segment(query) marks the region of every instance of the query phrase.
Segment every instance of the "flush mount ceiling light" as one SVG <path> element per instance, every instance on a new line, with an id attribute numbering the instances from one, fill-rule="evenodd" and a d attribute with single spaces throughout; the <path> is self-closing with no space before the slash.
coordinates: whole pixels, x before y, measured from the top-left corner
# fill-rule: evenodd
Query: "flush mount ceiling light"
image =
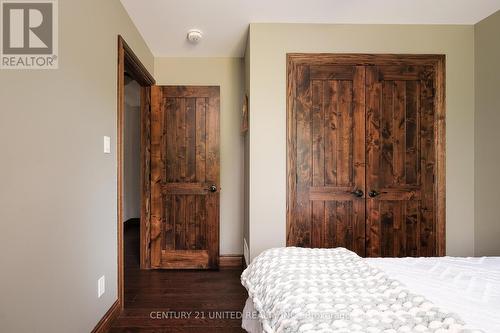
<path id="1" fill-rule="evenodd" d="M 192 43 L 195 44 L 199 42 L 202 39 L 203 35 L 202 31 L 198 29 L 192 29 L 188 31 L 187 36 L 187 40 Z"/>

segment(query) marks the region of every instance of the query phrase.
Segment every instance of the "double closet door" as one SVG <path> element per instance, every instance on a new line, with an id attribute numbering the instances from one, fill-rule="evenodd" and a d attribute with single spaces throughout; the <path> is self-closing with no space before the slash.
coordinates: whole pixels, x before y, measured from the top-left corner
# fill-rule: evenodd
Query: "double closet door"
<path id="1" fill-rule="evenodd" d="M 399 257 L 404 256 L 434 256 L 444 254 L 444 124 L 443 57 L 439 56 L 321 55 L 288 55 L 288 159 L 287 246 L 294 246 L 326 248 L 333 247 L 345 247 L 363 256 Z"/>

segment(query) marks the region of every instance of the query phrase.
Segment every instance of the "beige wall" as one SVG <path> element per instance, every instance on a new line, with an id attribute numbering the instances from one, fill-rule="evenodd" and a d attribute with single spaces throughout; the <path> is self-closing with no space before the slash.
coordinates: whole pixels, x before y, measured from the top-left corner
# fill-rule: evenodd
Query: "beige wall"
<path id="1" fill-rule="evenodd" d="M 0 225 L 0 331 L 20 333 L 63 333 L 74 332 L 88 333 L 116 300 L 117 257 L 116 140 L 116 96 L 117 34 L 122 34 L 149 70 L 153 71 L 153 57 L 118 0 L 59 0 L 59 70 L 0 70 L 0 150 L 2 154 L 0 165 Z M 97 299 L 97 279 L 102 275 L 106 275 L 106 292 L 101 299 Z M 112 136 L 112 154 L 103 154 L 103 135 Z"/>
<path id="2" fill-rule="evenodd" d="M 443 53 L 447 55 L 447 248 L 449 255 L 472 255 L 475 247 L 477 254 L 498 254 L 499 222 L 492 208 L 500 201 L 496 171 L 500 158 L 497 145 L 500 139 L 495 126 L 500 120 L 498 90 L 500 74 L 498 36 L 500 17 L 498 13 L 477 25 L 475 33 L 473 26 L 413 26 L 252 24 L 246 57 L 247 83 L 243 84 L 244 68 L 241 58 L 161 58 L 155 60 L 118 0 L 59 0 L 59 20 L 60 69 L 56 70 L 34 71 L 0 71 L 0 148 L 2 155 L 0 166 L 0 260 L 2 267 L 0 278 L 0 332 L 89 332 L 116 299 L 116 53 L 116 36 L 121 33 L 149 70 L 154 71 L 158 84 L 221 85 L 221 254 L 242 253 L 243 215 L 249 219 L 247 237 L 253 258 L 265 248 L 285 245 L 286 144 L 285 139 L 286 52 Z M 244 89 L 250 94 L 250 136 L 247 136 L 248 158 L 244 158 L 244 141 L 239 131 L 241 102 Z M 244 213 L 243 169 L 246 162 L 249 171 L 248 212 Z M 102 135 L 111 135 L 113 150 L 108 156 L 102 153 Z M 97 278 L 106 275 L 106 294 L 97 300 Z M 476 53 L 476 120 L 474 116 L 474 48 Z"/>
<path id="3" fill-rule="evenodd" d="M 123 165 L 123 201 L 122 206 L 123 214 L 123 222 L 140 217 L 140 203 L 141 199 L 140 184 L 140 164 L 141 125 L 140 108 L 141 99 L 140 95 L 141 89 L 139 84 L 136 81 L 132 80 L 125 84 L 125 99 L 123 141 L 124 158 Z"/>
<path id="4" fill-rule="evenodd" d="M 250 250 L 252 259 L 266 248 L 285 245 L 286 215 L 286 52 L 399 53 L 421 53 L 446 54 L 447 135 L 447 254 L 452 255 L 473 255 L 474 248 L 474 26 L 462 26 L 328 25 L 300 24 L 251 24 L 250 29 L 250 173 L 249 206 L 250 228 Z"/>
<path id="5" fill-rule="evenodd" d="M 221 177 L 220 230 L 220 254 L 243 254 L 243 248 L 244 186 L 244 140 L 240 132 L 241 112 L 241 104 L 243 96 L 244 82 L 244 68 L 242 59 L 238 58 L 155 58 L 155 76 L 158 85 L 220 85 L 221 103 L 220 128 L 221 167 L 220 172 Z"/>
<path id="6" fill-rule="evenodd" d="M 500 45 L 499 41 L 500 29 L 500 11 L 475 25 L 475 83 L 476 87 L 475 136 L 475 220 L 476 224 L 475 231 L 475 245 L 476 255 L 500 255 L 500 220 L 497 207 L 500 202 L 500 180 L 498 173 L 500 161 L 500 132 L 497 127 L 500 122 Z"/>

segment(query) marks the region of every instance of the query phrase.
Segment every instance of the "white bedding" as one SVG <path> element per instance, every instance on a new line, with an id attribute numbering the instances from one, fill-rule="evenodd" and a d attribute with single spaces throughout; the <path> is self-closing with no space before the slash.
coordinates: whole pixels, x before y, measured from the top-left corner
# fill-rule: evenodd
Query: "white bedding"
<path id="1" fill-rule="evenodd" d="M 449 312 L 456 313 L 457 323 L 462 319 L 466 324 L 467 328 L 476 328 L 488 333 L 500 333 L 500 258 L 457 258 L 445 257 L 443 258 L 379 258 L 359 259 L 376 270 L 379 269 L 386 273 L 390 278 L 398 280 L 409 289 L 410 293 L 422 295 L 446 313 Z M 245 307 L 243 318 L 243 328 L 252 333 L 263 333 L 262 324 L 265 321 L 250 313 L 255 312 L 252 297 L 250 297 Z M 268 321 L 265 325 L 267 332 L 273 332 L 277 322 L 272 323 Z M 380 332 L 396 332 L 405 331 L 397 327 L 393 330 L 386 325 Z M 426 328 L 420 327 L 423 332 L 437 332 L 439 330 Z M 334 331 L 331 325 L 329 328 L 324 328 L 324 332 Z M 275 304 L 273 310 L 280 311 L 280 305 Z M 297 330 L 290 328 L 285 332 L 300 331 L 298 325 Z M 312 304 L 303 304 L 303 309 Z M 454 331 L 460 331 L 456 325 Z M 274 286 L 269 285 L 269 292 Z M 342 331 L 349 332 L 349 328 Z M 302 291 L 298 290 L 297 295 Z"/>
<path id="2" fill-rule="evenodd" d="M 500 333 L 500 257 L 461 258 L 455 257 L 442 257 L 440 258 L 365 258 L 368 263 L 383 270 L 390 276 L 402 282 L 413 292 L 423 295 L 437 305 L 456 313 L 471 327 L 479 328 L 488 333 Z"/>

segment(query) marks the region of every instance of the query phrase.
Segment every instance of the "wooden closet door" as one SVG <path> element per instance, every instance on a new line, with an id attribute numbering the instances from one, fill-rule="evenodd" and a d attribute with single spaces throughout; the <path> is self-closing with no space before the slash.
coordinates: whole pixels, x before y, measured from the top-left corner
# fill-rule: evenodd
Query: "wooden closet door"
<path id="1" fill-rule="evenodd" d="M 367 255 L 387 257 L 418 256 L 435 256 L 437 252 L 436 244 L 435 193 L 434 186 L 436 165 L 435 156 L 435 67 L 420 65 L 389 65 L 387 66 L 367 66 L 366 72 L 367 116 L 367 226 Z"/>
<path id="2" fill-rule="evenodd" d="M 195 86 L 153 86 L 152 90 L 151 139 L 151 268 L 217 268 L 219 261 L 219 106 L 219 87 Z"/>
<path id="3" fill-rule="evenodd" d="M 295 67 L 292 82 L 291 95 L 288 102 L 293 104 L 288 120 L 288 211 L 287 246 L 330 248 L 335 247 L 344 247 L 354 251 L 361 255 L 365 255 L 365 150 L 365 70 L 364 66 L 340 65 L 316 65 L 300 64 Z"/>

